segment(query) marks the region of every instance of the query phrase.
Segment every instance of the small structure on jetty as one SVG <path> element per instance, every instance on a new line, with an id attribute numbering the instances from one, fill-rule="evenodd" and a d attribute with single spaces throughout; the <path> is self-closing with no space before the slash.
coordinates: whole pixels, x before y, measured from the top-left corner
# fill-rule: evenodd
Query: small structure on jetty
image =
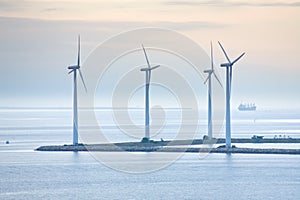
<path id="1" fill-rule="evenodd" d="M 201 152 L 212 153 L 232 153 L 271 154 L 300 154 L 300 149 L 272 149 L 250 148 L 240 148 L 236 147 L 232 148 L 222 147 L 214 147 L 213 145 L 209 148 L 196 146 L 194 145 L 205 144 L 205 140 L 200 139 L 198 140 L 187 140 L 165 141 L 153 141 L 146 143 L 138 142 L 116 143 L 104 144 L 72 145 L 50 146 L 42 146 L 36 149 L 38 151 L 88 151 L 111 152 L 122 152 L 126 151 L 133 152 L 178 152 L 197 153 Z M 300 139 L 262 139 L 263 143 L 300 143 Z M 257 143 L 256 141 L 251 139 L 233 138 L 232 141 L 234 143 Z M 225 140 L 221 138 L 217 139 L 216 144 L 224 144 Z"/>

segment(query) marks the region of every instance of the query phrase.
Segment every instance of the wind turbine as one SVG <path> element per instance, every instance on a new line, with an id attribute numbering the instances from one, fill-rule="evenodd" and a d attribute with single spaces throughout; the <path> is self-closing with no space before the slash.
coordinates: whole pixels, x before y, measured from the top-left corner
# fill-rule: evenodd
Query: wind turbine
<path id="1" fill-rule="evenodd" d="M 205 70 L 204 69 L 204 73 L 208 73 L 208 76 L 204 83 L 205 85 L 208 81 L 208 137 L 210 141 L 212 138 L 212 99 L 211 94 L 212 96 L 212 91 L 211 87 L 212 83 L 211 76 L 214 75 L 214 76 L 221 86 L 222 88 L 222 85 L 220 81 L 216 75 L 214 71 L 213 53 L 213 51 L 212 42 L 210 43 L 211 49 L 211 56 L 210 54 L 211 60 L 211 69 Z"/>
<path id="2" fill-rule="evenodd" d="M 81 79 L 86 92 L 87 90 L 81 71 L 80 68 L 80 34 L 78 37 L 78 54 L 77 65 L 69 66 L 68 67 L 69 70 L 68 74 L 72 73 L 74 74 L 74 78 L 73 82 L 74 86 L 73 95 L 73 145 L 78 145 L 78 118 L 77 99 L 77 71 L 78 69 L 79 73 Z"/>
<path id="3" fill-rule="evenodd" d="M 148 57 L 145 49 L 143 45 L 142 46 L 142 47 L 145 57 L 147 63 L 147 67 L 145 68 L 140 69 L 140 71 L 144 71 L 146 72 L 146 76 L 145 95 L 145 137 L 141 140 L 147 142 L 148 142 L 150 138 L 150 134 L 149 119 L 149 94 L 150 84 L 151 74 L 151 70 L 158 68 L 161 65 L 159 65 L 152 67 L 150 65 Z"/>
<path id="4" fill-rule="evenodd" d="M 230 60 L 226 52 L 220 42 L 218 41 L 219 44 L 228 62 L 229 63 L 224 63 L 219 66 L 224 67 L 226 67 L 226 148 L 231 148 L 231 124 L 230 107 L 231 87 L 232 81 L 232 68 L 235 63 L 244 56 L 245 53 L 243 53 L 232 62 Z"/>

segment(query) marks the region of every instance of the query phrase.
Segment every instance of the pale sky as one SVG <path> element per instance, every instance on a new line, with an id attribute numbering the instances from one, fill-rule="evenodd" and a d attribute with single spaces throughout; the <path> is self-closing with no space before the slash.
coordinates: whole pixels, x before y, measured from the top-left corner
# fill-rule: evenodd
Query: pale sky
<path id="1" fill-rule="evenodd" d="M 276 107 L 286 108 L 300 107 L 300 36 L 300 1 L 278 0 L 250 1 L 208 0 L 204 1 L 190 0 L 97 0 L 78 1 L 64 0 L 25 0 L 21 1 L 13 0 L 0 0 L 0 70 L 0 107 L 7 106 L 69 106 L 72 99 L 72 77 L 67 74 L 66 66 L 76 63 L 76 37 L 80 33 L 82 37 L 82 60 L 86 59 L 90 52 L 100 43 L 113 35 L 132 29 L 146 27 L 159 27 L 175 30 L 189 37 L 200 45 L 209 53 L 209 42 L 213 40 L 215 52 L 215 62 L 223 83 L 225 79 L 224 70 L 217 66 L 226 60 L 217 44 L 218 39 L 222 42 L 228 53 L 233 59 L 241 53 L 246 52 L 245 57 L 234 67 L 233 76 L 232 103 L 234 107 L 242 101 L 254 102 L 263 108 Z M 206 92 L 202 96 L 206 99 Z"/>

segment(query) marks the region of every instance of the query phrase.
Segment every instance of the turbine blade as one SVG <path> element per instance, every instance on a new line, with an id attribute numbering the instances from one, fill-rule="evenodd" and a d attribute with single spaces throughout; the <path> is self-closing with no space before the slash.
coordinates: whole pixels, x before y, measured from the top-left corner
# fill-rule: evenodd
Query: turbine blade
<path id="1" fill-rule="evenodd" d="M 214 75 L 216 79 L 222 88 L 223 88 L 221 81 L 219 79 L 215 73 L 213 72 Z"/>
<path id="2" fill-rule="evenodd" d="M 70 71 L 67 73 L 70 74 L 75 71 L 74 70 L 74 69 Z"/>
<path id="3" fill-rule="evenodd" d="M 78 69 L 79 71 L 80 76 L 83 84 L 86 92 L 87 92 L 87 88 L 83 78 L 83 76 L 80 69 Z"/>
<path id="4" fill-rule="evenodd" d="M 214 70 L 214 66 L 213 57 L 213 49 L 212 42 L 210 42 L 211 50 L 211 59 L 210 57 L 211 61 L 211 69 Z"/>
<path id="5" fill-rule="evenodd" d="M 233 61 L 232 65 L 235 63 L 245 55 L 245 53 L 242 53 L 240 56 Z"/>
<path id="6" fill-rule="evenodd" d="M 143 45 L 142 43 L 142 46 L 147 63 L 149 69 L 150 68 L 150 64 L 148 59 L 146 51 Z"/>
<path id="7" fill-rule="evenodd" d="M 160 65 L 156 65 L 158 66 L 155 66 L 149 69 L 151 70 L 155 69 L 159 67 L 160 67 Z"/>
<path id="8" fill-rule="evenodd" d="M 231 64 L 231 62 L 226 52 L 220 42 L 218 41 L 219 44 L 225 56 L 230 64 Z"/>
<path id="9" fill-rule="evenodd" d="M 78 58 L 77 65 L 80 66 L 80 34 L 78 37 Z"/>
<path id="10" fill-rule="evenodd" d="M 210 76 L 208 76 L 204 82 L 205 85 L 209 79 Z"/>

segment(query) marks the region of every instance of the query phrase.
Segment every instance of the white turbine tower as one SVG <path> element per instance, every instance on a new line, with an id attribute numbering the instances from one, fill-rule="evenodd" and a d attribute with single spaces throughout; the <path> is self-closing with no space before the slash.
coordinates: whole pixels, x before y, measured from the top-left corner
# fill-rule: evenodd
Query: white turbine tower
<path id="1" fill-rule="evenodd" d="M 229 63 L 224 63 L 219 66 L 224 67 L 226 67 L 226 148 L 231 148 L 231 124 L 230 107 L 231 87 L 232 81 L 232 66 L 246 53 L 243 53 L 237 58 L 232 62 L 230 60 L 226 52 L 220 42 L 218 41 L 219 44 L 228 62 Z"/>
<path id="2" fill-rule="evenodd" d="M 204 83 L 205 85 L 208 81 L 208 139 L 211 140 L 213 136 L 212 133 L 212 82 L 211 77 L 213 73 L 214 76 L 221 86 L 222 88 L 222 85 L 220 81 L 216 75 L 214 71 L 213 53 L 213 51 L 212 42 L 210 43 L 211 49 L 211 56 L 210 54 L 211 60 L 211 69 L 207 70 L 204 70 L 204 73 L 208 73 L 208 76 Z"/>
<path id="3" fill-rule="evenodd" d="M 80 67 L 80 36 L 78 36 L 78 54 L 77 65 L 69 66 L 68 67 L 69 71 L 70 70 L 68 74 L 72 73 L 74 74 L 74 78 L 73 82 L 74 86 L 73 95 L 73 145 L 78 145 L 78 118 L 77 99 L 77 70 L 78 70 L 83 84 L 86 91 L 87 91 L 87 89 L 81 72 Z"/>
<path id="4" fill-rule="evenodd" d="M 150 84 L 151 74 L 151 70 L 158 68 L 161 65 L 159 65 L 152 67 L 150 66 L 149 59 L 148 59 L 146 51 L 143 45 L 142 44 L 142 48 L 147 62 L 147 67 L 139 70 L 147 72 L 146 73 L 146 79 L 145 92 L 145 137 L 141 141 L 148 142 L 150 138 L 150 134 L 149 119 L 150 118 L 149 113 L 149 94 Z"/>

